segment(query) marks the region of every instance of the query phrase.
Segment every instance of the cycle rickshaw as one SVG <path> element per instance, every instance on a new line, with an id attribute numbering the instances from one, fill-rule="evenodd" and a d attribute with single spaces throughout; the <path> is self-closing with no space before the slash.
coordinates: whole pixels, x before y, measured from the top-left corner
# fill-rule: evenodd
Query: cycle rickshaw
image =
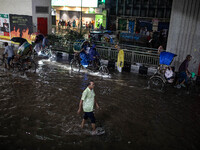
<path id="1" fill-rule="evenodd" d="M 83 62 L 80 56 L 82 51 L 82 48 L 85 47 L 86 51 L 87 54 L 90 49 L 90 45 L 89 41 L 85 40 L 77 40 L 73 45 L 74 55 L 74 59 L 72 59 L 70 64 L 72 72 L 73 71 L 77 71 L 79 72 L 80 70 L 85 68 L 86 69 L 94 72 L 98 72 L 104 75 L 108 75 L 109 73 L 109 71 L 106 65 L 103 65 L 99 57 L 95 62 L 95 63 L 89 60 L 86 61 L 87 65 L 83 63 Z"/>
<path id="2" fill-rule="evenodd" d="M 169 52 L 161 52 L 160 55 L 160 64 L 158 68 L 157 69 L 157 70 L 153 76 L 151 76 L 148 82 L 148 86 L 153 89 L 156 89 L 163 90 L 164 87 L 167 83 L 172 84 L 174 81 L 174 73 L 173 73 L 174 71 L 170 66 L 173 60 L 177 55 Z M 169 69 L 169 76 L 168 76 L 166 71 L 168 71 Z"/>
<path id="3" fill-rule="evenodd" d="M 31 55 L 32 55 L 32 45 L 28 43 L 26 39 L 19 37 L 15 37 L 10 40 L 16 43 L 19 43 L 19 47 L 17 52 L 17 56 L 14 57 L 12 64 L 13 69 L 17 68 L 18 70 L 23 72 L 23 73 L 27 70 L 28 70 L 36 72 L 37 66 L 36 62 L 33 59 Z"/>

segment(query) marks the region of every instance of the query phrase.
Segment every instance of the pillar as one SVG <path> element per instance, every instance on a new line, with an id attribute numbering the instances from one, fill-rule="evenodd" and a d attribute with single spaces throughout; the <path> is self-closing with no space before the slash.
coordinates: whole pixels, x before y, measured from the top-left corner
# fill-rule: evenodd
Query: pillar
<path id="1" fill-rule="evenodd" d="M 193 58 L 189 64 L 189 70 L 192 72 L 198 73 L 198 69 L 200 61 L 200 0 L 173 0 L 170 24 L 167 47 L 167 51 L 174 53 L 178 55 L 174 60 L 173 64 L 175 65 L 177 71 L 180 65 L 187 55 L 188 54 L 192 55 Z"/>

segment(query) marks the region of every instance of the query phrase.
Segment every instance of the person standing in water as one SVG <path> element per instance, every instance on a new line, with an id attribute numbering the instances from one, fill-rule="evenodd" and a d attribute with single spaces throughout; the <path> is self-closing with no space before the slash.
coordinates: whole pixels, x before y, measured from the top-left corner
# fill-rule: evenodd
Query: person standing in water
<path id="1" fill-rule="evenodd" d="M 86 120 L 89 118 L 91 120 L 92 130 L 92 134 L 94 134 L 95 136 L 96 132 L 95 121 L 95 117 L 93 111 L 94 106 L 95 104 L 98 110 L 99 108 L 99 106 L 96 100 L 95 99 L 94 86 L 95 86 L 93 81 L 90 81 L 88 84 L 87 88 L 83 91 L 81 99 L 79 104 L 79 108 L 77 112 L 79 115 L 82 109 L 83 109 L 84 114 L 83 119 L 81 124 L 81 128 L 83 128 Z"/>
<path id="2" fill-rule="evenodd" d="M 8 55 L 7 60 L 7 62 L 8 66 L 7 66 L 9 70 L 11 67 L 10 61 L 15 58 L 14 57 L 15 54 L 12 46 L 9 46 L 7 42 L 4 43 L 5 49 L 5 50 L 3 54 L 4 59 L 6 54 Z"/>

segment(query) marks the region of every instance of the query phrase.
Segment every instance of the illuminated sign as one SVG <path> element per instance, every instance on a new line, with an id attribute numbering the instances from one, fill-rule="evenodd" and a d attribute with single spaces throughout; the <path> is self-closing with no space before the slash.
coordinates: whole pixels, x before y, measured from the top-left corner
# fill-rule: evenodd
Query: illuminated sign
<path id="1" fill-rule="evenodd" d="M 61 6 L 76 7 L 81 7 L 81 1 L 82 1 L 82 7 L 97 7 L 98 5 L 98 0 L 57 0 L 52 0 L 52 6 Z"/>

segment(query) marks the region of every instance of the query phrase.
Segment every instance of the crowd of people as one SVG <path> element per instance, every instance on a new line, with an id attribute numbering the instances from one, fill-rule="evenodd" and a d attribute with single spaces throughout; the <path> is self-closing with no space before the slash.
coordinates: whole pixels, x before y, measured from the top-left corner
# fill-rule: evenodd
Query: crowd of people
<path id="1" fill-rule="evenodd" d="M 71 27 L 75 28 L 76 27 L 80 27 L 80 21 L 78 19 L 71 21 L 70 20 L 66 21 L 62 19 L 60 21 L 59 19 L 58 25 L 63 27 L 67 27 L 71 28 Z M 95 21 L 93 20 L 89 21 L 84 21 L 83 23 L 83 27 L 84 25 L 86 29 L 94 29 Z M 97 26 L 99 29 L 100 25 L 102 29 L 102 24 L 98 23 Z"/>
<path id="2" fill-rule="evenodd" d="M 146 28 L 148 27 L 141 27 L 139 31 L 138 29 L 136 32 L 136 34 L 139 34 L 143 36 L 146 36 L 146 41 L 147 39 L 148 44 L 145 45 L 145 46 L 153 48 L 157 48 L 160 44 L 161 45 L 165 48 L 166 48 L 168 33 L 168 30 L 167 29 L 163 29 L 159 31 L 151 31 Z"/>

